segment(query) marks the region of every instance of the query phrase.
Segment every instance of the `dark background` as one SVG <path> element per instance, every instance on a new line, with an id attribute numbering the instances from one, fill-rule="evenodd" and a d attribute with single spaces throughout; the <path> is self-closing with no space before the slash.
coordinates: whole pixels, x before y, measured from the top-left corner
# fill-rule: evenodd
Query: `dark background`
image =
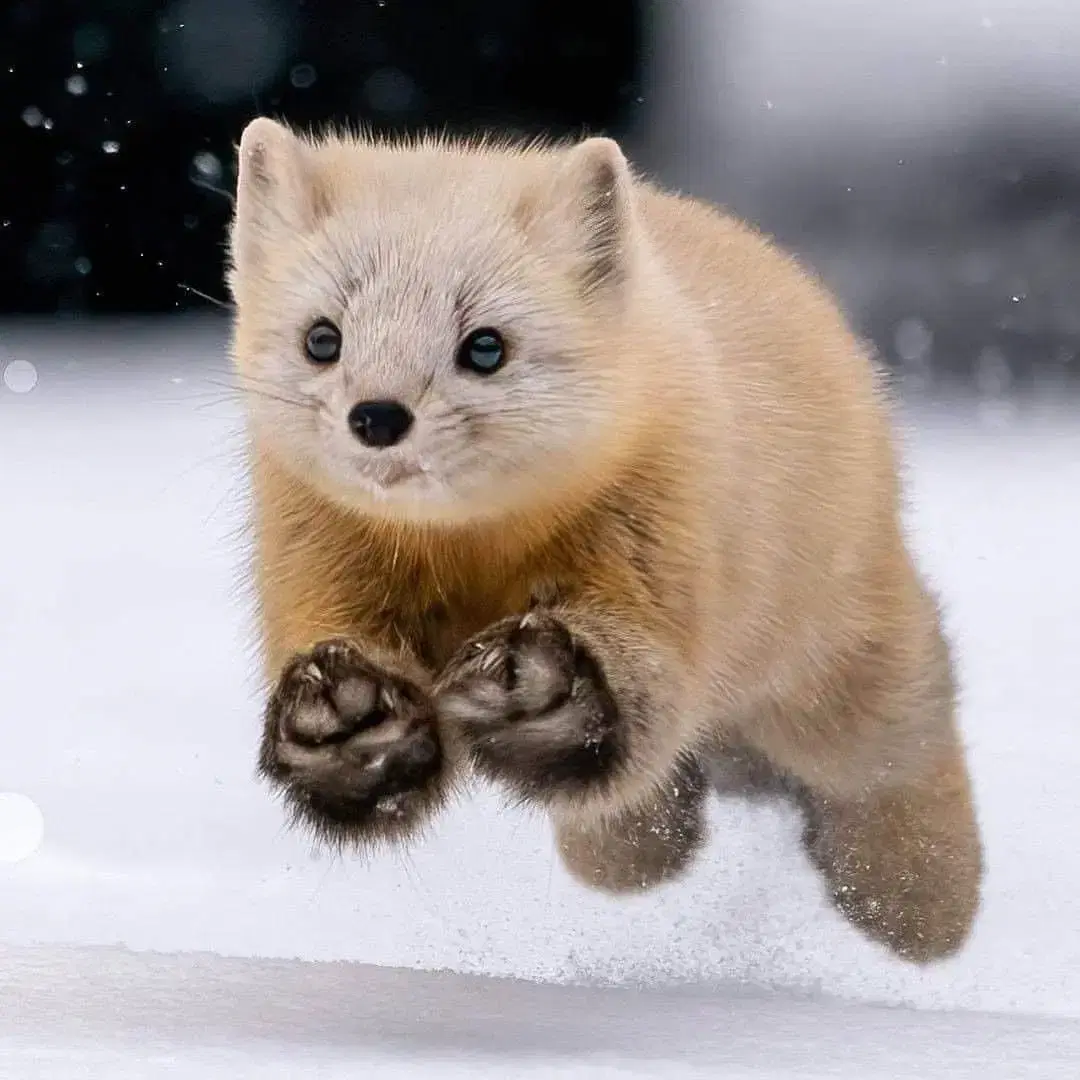
<path id="1" fill-rule="evenodd" d="M 640 94 L 643 14 L 635 0 L 99 0 L 7 0 L 0 22 L 2 48 L 0 132 L 6 163 L 0 174 L 0 304 L 6 312 L 164 312 L 203 304 L 180 284 L 221 297 L 222 242 L 233 180 L 234 144 L 246 120 L 263 112 L 303 125 L 362 122 L 377 130 L 511 128 L 527 132 L 625 128 L 629 111 Z"/>
<path id="2" fill-rule="evenodd" d="M 181 312 L 223 297 L 222 262 L 236 139 L 246 120 L 263 112 L 303 125 L 362 122 L 378 130 L 508 128 L 524 132 L 604 131 L 624 139 L 659 178 L 728 204 L 802 254 L 836 289 L 854 322 L 889 362 L 906 371 L 1016 386 L 1047 371 L 1068 382 L 1080 371 L 1080 125 L 1068 108 L 987 105 L 947 142 L 914 135 L 899 149 L 886 114 L 869 134 L 853 138 L 843 157 L 790 137 L 765 159 L 740 157 L 737 133 L 707 115 L 723 115 L 725 95 L 739 88 L 727 75 L 726 29 L 754 5 L 712 0 L 180 0 L 7 0 L 0 18 L 0 314 L 105 314 Z M 711 6 L 710 89 L 700 89 L 685 56 L 657 64 L 668 24 Z M 666 114 L 653 99 L 670 98 Z"/>

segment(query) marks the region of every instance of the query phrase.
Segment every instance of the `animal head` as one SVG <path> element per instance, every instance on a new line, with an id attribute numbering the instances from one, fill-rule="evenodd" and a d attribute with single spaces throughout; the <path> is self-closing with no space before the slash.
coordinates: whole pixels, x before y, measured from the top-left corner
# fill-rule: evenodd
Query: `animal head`
<path id="1" fill-rule="evenodd" d="M 230 237 L 229 284 L 237 305 L 232 352 L 259 444 L 326 496 L 366 515 L 418 523 L 463 523 L 531 509 L 603 482 L 634 437 L 634 420 L 648 397 L 647 366 L 624 361 L 634 347 L 633 304 L 645 268 L 629 167 L 615 142 L 597 137 L 564 147 L 455 143 L 443 140 L 380 142 L 352 136 L 305 137 L 262 117 L 249 123 L 240 142 L 236 210 Z"/>

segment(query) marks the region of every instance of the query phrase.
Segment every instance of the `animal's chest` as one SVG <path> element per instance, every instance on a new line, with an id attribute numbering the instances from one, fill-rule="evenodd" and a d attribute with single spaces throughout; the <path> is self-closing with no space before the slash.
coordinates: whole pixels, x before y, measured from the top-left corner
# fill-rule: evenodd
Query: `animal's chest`
<path id="1" fill-rule="evenodd" d="M 427 580 L 422 574 L 412 589 L 402 591 L 391 608 L 385 613 L 392 635 L 408 644 L 431 671 L 438 672 L 458 649 L 471 637 L 492 623 L 512 614 L 524 613 L 545 589 L 527 572 L 509 576 L 454 582 Z"/>

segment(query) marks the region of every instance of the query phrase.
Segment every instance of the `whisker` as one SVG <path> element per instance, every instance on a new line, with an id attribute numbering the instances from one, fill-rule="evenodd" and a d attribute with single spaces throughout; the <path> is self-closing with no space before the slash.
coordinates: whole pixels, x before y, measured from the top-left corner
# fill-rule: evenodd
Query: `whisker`
<path id="1" fill-rule="evenodd" d="M 194 403 L 194 411 L 201 412 L 218 408 L 226 404 L 231 404 L 239 399 L 239 392 L 227 396 L 217 395 L 213 397 L 202 398 Z"/>
<path id="2" fill-rule="evenodd" d="M 235 386 L 208 378 L 207 382 L 229 393 L 233 400 L 241 399 L 246 394 L 298 408 L 309 409 L 317 406 L 317 401 L 309 397 L 292 397 L 279 391 L 270 389 L 257 383 Z"/>
<path id="3" fill-rule="evenodd" d="M 194 287 L 182 282 L 178 282 L 176 287 L 188 293 L 196 296 L 222 309 L 231 311 L 235 309 L 235 305 L 230 302 L 221 300 Z"/>
<path id="4" fill-rule="evenodd" d="M 218 186 L 200 176 L 197 176 L 192 179 L 193 184 L 198 187 L 223 197 L 227 199 L 231 204 L 235 204 L 235 198 L 232 192 Z"/>
<path id="5" fill-rule="evenodd" d="M 265 400 L 272 401 L 294 407 L 308 409 L 313 407 L 315 403 L 310 400 L 292 398 L 256 387 L 248 387 L 245 392 Z"/>

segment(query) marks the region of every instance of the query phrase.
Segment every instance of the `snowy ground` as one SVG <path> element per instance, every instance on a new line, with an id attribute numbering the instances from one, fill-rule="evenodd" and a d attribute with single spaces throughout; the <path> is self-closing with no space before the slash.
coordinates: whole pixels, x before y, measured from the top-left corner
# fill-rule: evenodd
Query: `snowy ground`
<path id="1" fill-rule="evenodd" d="M 1080 813 L 1077 651 L 1080 643 L 1080 402 L 1046 401 L 987 411 L 969 403 L 907 411 L 912 523 L 925 564 L 944 593 L 960 652 L 965 725 L 989 850 L 986 907 L 967 951 L 932 971 L 911 970 L 857 936 L 827 905 L 797 846 L 798 820 L 785 805 L 731 801 L 715 806 L 712 849 L 689 879 L 645 898 L 618 902 L 582 891 L 562 874 L 545 827 L 479 792 L 440 821 L 430 840 L 404 856 L 332 863 L 283 830 L 279 811 L 251 776 L 257 721 L 245 605 L 234 584 L 244 492 L 237 456 L 238 406 L 227 384 L 219 325 L 192 322 L 179 329 L 0 326 L 0 364 L 33 363 L 38 383 L 24 394 L 0 384 L 3 527 L 0 537 L 0 791 L 27 795 L 42 811 L 46 837 L 33 856 L 0 867 L 0 1077 L 96 1077 L 349 1075 L 370 1064 L 384 1077 L 423 1075 L 617 1076 L 1074 1078 L 1080 1075 Z M 25 390 L 28 370 L 10 369 L 9 384 Z"/>

